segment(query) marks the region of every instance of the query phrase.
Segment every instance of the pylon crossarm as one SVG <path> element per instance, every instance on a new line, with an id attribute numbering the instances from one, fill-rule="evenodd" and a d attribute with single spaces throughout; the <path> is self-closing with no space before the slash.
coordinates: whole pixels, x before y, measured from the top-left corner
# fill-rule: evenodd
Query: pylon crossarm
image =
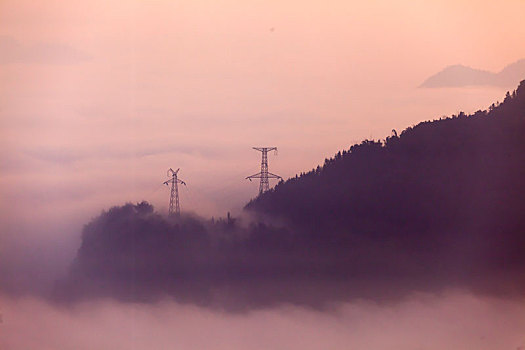
<path id="1" fill-rule="evenodd" d="M 259 178 L 261 178 L 262 174 L 260 173 L 259 173 L 246 177 L 246 179 Z"/>
<path id="2" fill-rule="evenodd" d="M 282 179 L 282 177 L 278 175 L 268 172 L 268 178 L 271 178 Z"/>
<path id="3" fill-rule="evenodd" d="M 251 148 L 262 152 L 264 152 L 262 151 L 269 152 L 267 151 L 277 150 L 277 147 L 253 147 Z"/>

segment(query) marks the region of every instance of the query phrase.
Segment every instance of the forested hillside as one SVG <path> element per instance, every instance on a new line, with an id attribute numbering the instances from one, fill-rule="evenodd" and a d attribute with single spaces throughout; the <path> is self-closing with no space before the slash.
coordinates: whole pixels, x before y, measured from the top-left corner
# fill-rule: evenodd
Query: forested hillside
<path id="1" fill-rule="evenodd" d="M 438 251 L 444 247 L 449 253 L 457 249 L 457 259 L 471 261 L 471 253 L 489 263 L 491 257 L 500 262 L 510 264 L 522 255 L 525 242 L 525 80 L 515 92 L 508 93 L 501 104 L 494 104 L 486 111 L 479 111 L 471 115 L 461 113 L 448 118 L 421 123 L 398 134 L 394 131 L 385 141 L 366 140 L 326 160 L 323 166 L 280 183 L 272 190 L 251 201 L 246 207 L 250 211 L 278 219 L 319 236 L 356 237 L 387 240 L 402 246 Z M 511 243 L 512 250 L 497 250 L 501 246 Z"/>

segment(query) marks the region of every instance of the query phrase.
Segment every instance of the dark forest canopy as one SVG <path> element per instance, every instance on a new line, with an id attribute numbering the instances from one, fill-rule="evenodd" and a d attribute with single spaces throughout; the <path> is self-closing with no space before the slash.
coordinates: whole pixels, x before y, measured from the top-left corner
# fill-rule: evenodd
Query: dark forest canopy
<path id="1" fill-rule="evenodd" d="M 112 208 L 91 221 L 83 230 L 82 243 L 68 277 L 56 285 L 55 297 L 61 301 L 106 296 L 127 300 L 152 301 L 166 294 L 178 301 L 233 310 L 241 310 L 290 303 L 320 307 L 358 297 L 390 302 L 415 291 L 437 292 L 452 287 L 465 288 L 476 292 L 500 295 L 525 295 L 525 137 L 525 80 L 515 92 L 507 94 L 504 102 L 472 115 L 459 114 L 450 118 L 421 123 L 383 141 L 364 141 L 326 161 L 323 166 L 279 184 L 275 188 L 248 203 L 246 209 L 260 219 L 242 225 L 230 218 L 213 221 L 185 215 L 175 221 L 155 213 L 153 207 L 145 202 Z"/>
<path id="2" fill-rule="evenodd" d="M 280 183 L 275 188 L 247 204 L 246 209 L 285 220 L 292 224 L 312 228 L 342 228 L 347 231 L 368 233 L 390 231 L 414 232 L 441 231 L 445 229 L 491 231 L 503 222 L 509 224 L 520 217 L 524 208 L 525 169 L 525 81 L 512 94 L 508 92 L 503 103 L 491 106 L 488 111 L 479 111 L 471 115 L 460 113 L 449 118 L 425 122 L 406 129 L 398 137 L 395 131 L 383 141 L 366 140 L 326 160 L 323 166 Z"/>

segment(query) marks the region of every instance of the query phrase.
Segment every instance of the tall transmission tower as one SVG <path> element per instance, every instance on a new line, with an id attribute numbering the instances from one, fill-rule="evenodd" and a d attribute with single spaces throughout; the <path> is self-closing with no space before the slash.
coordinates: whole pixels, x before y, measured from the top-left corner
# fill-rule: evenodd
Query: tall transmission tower
<path id="1" fill-rule="evenodd" d="M 252 148 L 262 153 L 261 170 L 259 173 L 247 177 L 245 178 L 251 180 L 255 178 L 259 178 L 260 182 L 259 195 L 269 190 L 269 178 L 276 179 L 282 179 L 282 177 L 269 172 L 268 169 L 268 160 L 267 153 L 272 150 L 277 152 L 277 147 L 254 147 Z"/>
<path id="2" fill-rule="evenodd" d="M 178 179 L 178 173 L 180 169 L 179 167 L 175 172 L 171 167 L 167 172 L 167 176 L 171 178 L 163 183 L 163 184 L 167 185 L 171 184 L 171 190 L 169 208 L 169 216 L 174 216 L 172 215 L 180 216 L 180 206 L 179 199 L 178 184 L 187 185 L 183 180 Z"/>

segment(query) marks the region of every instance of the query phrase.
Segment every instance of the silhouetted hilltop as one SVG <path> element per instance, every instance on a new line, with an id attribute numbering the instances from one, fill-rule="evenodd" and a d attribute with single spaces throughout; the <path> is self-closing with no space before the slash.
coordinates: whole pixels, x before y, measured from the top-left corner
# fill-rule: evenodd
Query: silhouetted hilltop
<path id="1" fill-rule="evenodd" d="M 428 88 L 451 87 L 457 87 L 481 85 L 488 85 L 506 87 L 511 87 L 516 85 L 520 80 L 525 79 L 525 59 L 522 59 L 507 66 L 501 71 L 497 73 L 476 69 L 462 65 L 455 65 L 449 66 L 425 80 L 421 86 Z"/>

